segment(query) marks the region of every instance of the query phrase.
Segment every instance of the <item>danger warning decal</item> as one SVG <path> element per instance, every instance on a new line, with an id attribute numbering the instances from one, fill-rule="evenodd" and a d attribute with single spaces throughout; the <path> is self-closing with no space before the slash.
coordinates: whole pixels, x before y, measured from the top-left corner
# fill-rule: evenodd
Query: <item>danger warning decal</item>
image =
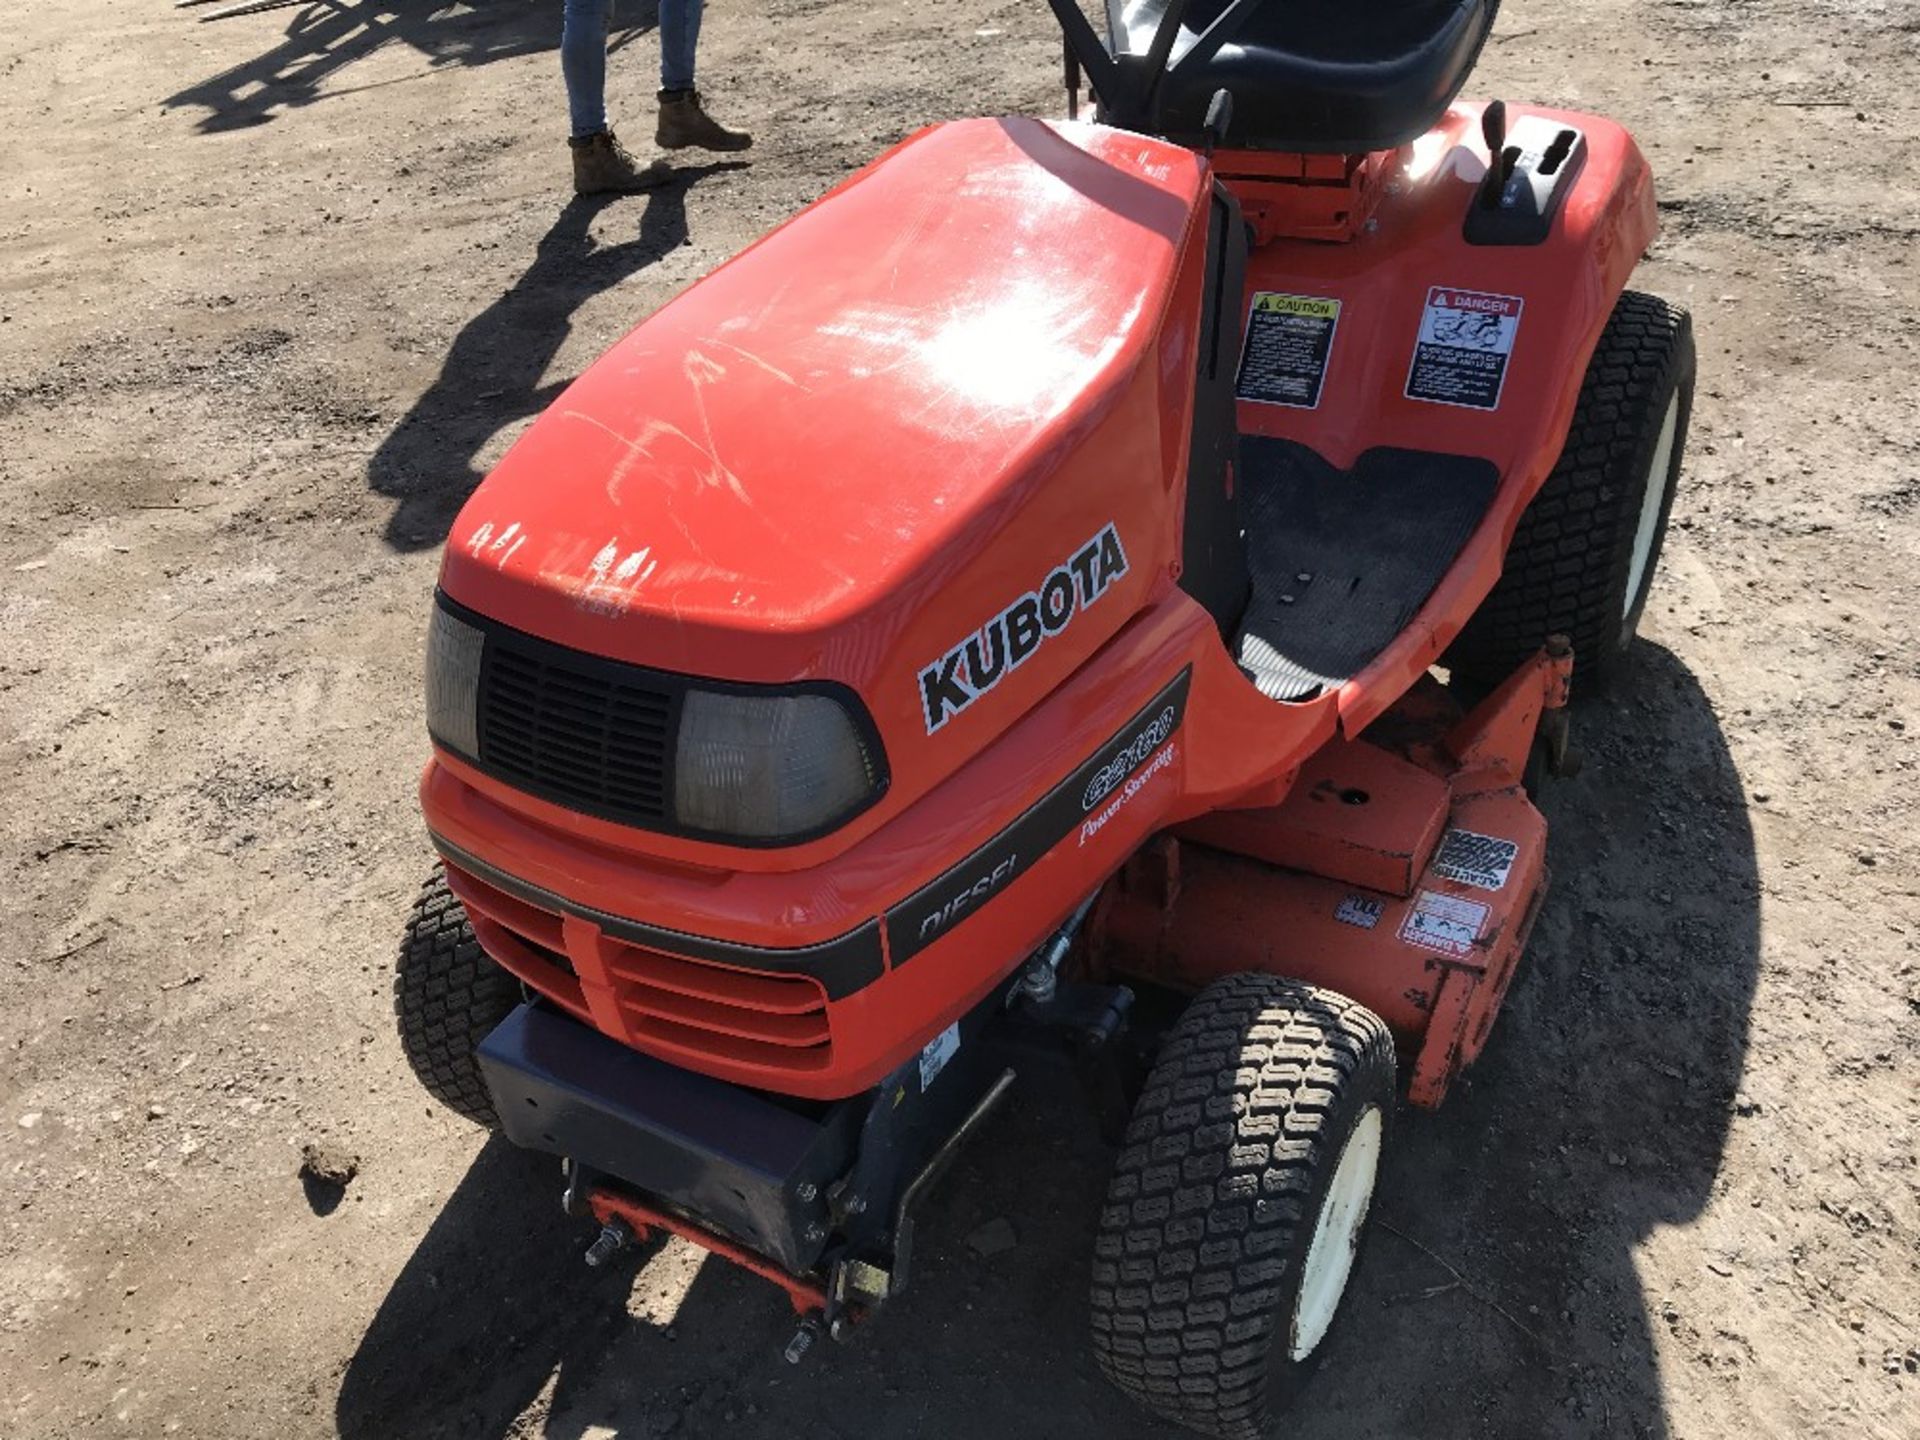
<path id="1" fill-rule="evenodd" d="M 1514 297 L 1435 286 L 1429 290 L 1405 390 L 1407 398 L 1435 403 L 1490 410 L 1498 407 L 1523 308 L 1523 300 Z"/>
<path id="2" fill-rule="evenodd" d="M 1402 923 L 1398 935 L 1401 940 L 1424 949 L 1455 958 L 1464 958 L 1471 954 L 1475 941 L 1479 938 L 1491 912 L 1488 905 L 1421 889 Z"/>
<path id="3" fill-rule="evenodd" d="M 1330 358 L 1342 304 L 1341 300 L 1268 292 L 1255 293 L 1248 319 L 1236 390 L 1237 399 L 1309 409 L 1317 407 Z"/>
<path id="4" fill-rule="evenodd" d="M 1129 568 L 1115 525 L 1110 523 L 1050 572 L 1037 589 L 1019 598 L 981 628 L 918 674 L 925 725 L 929 736 L 1027 660 L 1046 639 L 1063 631 L 1080 612 L 1097 601 Z"/>
<path id="5" fill-rule="evenodd" d="M 1431 867 L 1432 872 L 1443 879 L 1489 891 L 1497 891 L 1505 886 L 1519 848 L 1515 842 L 1459 829 L 1450 829 L 1445 834 Z"/>

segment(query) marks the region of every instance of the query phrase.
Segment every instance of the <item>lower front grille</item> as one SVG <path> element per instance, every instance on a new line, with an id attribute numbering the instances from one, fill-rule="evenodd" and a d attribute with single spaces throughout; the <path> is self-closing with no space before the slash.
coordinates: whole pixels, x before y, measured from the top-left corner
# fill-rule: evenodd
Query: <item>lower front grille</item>
<path id="1" fill-rule="evenodd" d="M 764 1069 L 810 1072 L 830 1067 L 832 1049 L 825 988 L 810 976 L 750 971 L 634 945 L 575 920 L 572 945 L 563 917 L 512 896 L 449 862 L 446 867 L 450 886 L 465 908 L 478 940 L 491 957 L 528 984 L 604 1032 L 640 1049 L 696 1061 L 706 1058 Z"/>

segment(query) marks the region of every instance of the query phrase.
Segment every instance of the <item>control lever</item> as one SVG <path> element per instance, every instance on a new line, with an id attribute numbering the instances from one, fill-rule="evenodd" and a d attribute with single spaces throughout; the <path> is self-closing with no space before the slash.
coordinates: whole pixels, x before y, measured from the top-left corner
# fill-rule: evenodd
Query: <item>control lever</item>
<path id="1" fill-rule="evenodd" d="M 1231 124 L 1233 108 L 1232 95 L 1226 88 L 1216 89 L 1210 101 L 1203 125 L 1205 140 L 1204 153 L 1210 157 L 1217 145 L 1223 143 Z"/>
<path id="2" fill-rule="evenodd" d="M 1483 209 L 1499 209 L 1509 172 L 1505 155 L 1507 126 L 1505 101 L 1496 99 L 1487 104 L 1482 114 L 1482 130 L 1489 154 L 1489 167 L 1480 192 L 1479 201 Z"/>

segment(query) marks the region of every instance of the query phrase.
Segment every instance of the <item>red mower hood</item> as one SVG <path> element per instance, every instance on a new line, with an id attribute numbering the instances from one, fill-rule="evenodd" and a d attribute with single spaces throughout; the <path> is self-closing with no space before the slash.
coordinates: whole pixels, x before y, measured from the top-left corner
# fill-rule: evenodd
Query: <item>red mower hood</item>
<path id="1" fill-rule="evenodd" d="M 952 122 L 913 137 L 642 323 L 571 385 L 521 438 L 461 512 L 449 537 L 442 582 L 451 597 L 496 620 L 579 650 L 684 674 L 748 682 L 836 679 L 859 690 L 893 750 L 941 730 L 941 764 L 957 763 L 1046 694 L 1172 578 L 1201 277 L 1186 238 L 1207 192 L 1203 162 L 1181 147 L 1091 125 L 1005 119 Z M 1079 593 L 1071 625 L 1049 623 L 1031 662 L 1003 618 L 1076 563 L 1086 572 L 1048 599 Z M 971 685 L 996 688 L 992 704 L 970 704 L 955 655 L 984 630 L 1011 659 Z"/>

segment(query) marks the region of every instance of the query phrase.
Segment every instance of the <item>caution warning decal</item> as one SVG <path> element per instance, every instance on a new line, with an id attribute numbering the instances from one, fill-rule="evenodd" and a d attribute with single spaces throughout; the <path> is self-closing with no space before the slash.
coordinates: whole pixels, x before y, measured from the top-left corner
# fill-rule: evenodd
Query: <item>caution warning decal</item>
<path id="1" fill-rule="evenodd" d="M 1249 313 L 1236 392 L 1241 400 L 1311 409 L 1318 406 L 1343 302 L 1336 299 L 1257 291 Z"/>
<path id="2" fill-rule="evenodd" d="M 1498 408 L 1510 357 L 1521 321 L 1523 300 L 1515 297 L 1436 286 L 1429 290 L 1405 390 L 1408 398 L 1442 404 L 1489 410 Z"/>
<path id="3" fill-rule="evenodd" d="M 1445 834 L 1431 867 L 1433 873 L 1447 880 L 1485 890 L 1497 891 L 1504 887 L 1517 857 L 1518 845 L 1514 842 L 1461 829 L 1450 829 Z"/>

